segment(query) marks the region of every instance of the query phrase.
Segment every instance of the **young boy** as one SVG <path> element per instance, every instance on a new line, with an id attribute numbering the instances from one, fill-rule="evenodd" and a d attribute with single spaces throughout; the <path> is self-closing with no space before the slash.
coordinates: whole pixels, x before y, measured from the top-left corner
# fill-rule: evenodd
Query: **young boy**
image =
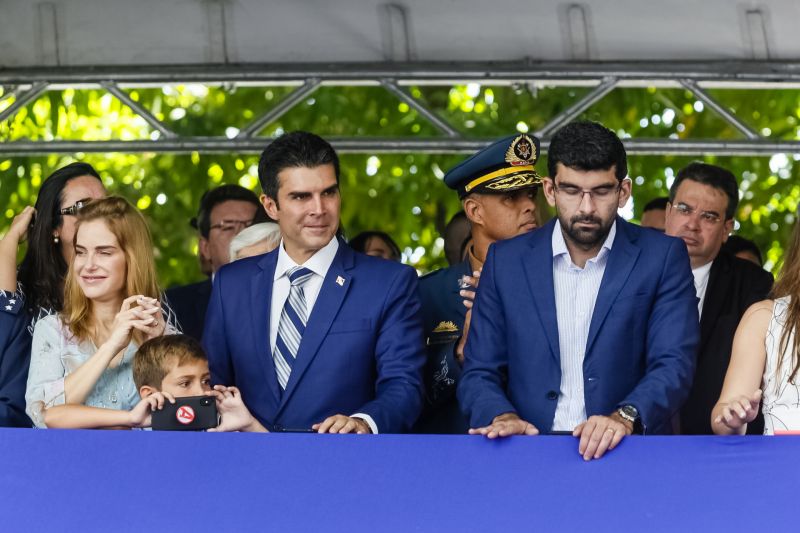
<path id="1" fill-rule="evenodd" d="M 175 403 L 175 398 L 204 395 L 213 396 L 216 400 L 221 422 L 219 426 L 208 431 L 242 431 L 263 432 L 267 431 L 249 412 L 243 402 L 239 391 L 235 387 L 215 386 L 213 390 L 210 385 L 210 375 L 207 358 L 199 342 L 186 335 L 164 335 L 143 343 L 136 352 L 133 363 L 133 379 L 142 400 L 130 411 L 115 410 L 84 406 L 79 410 L 71 409 L 71 416 L 56 416 L 60 406 L 51 407 L 48 411 L 57 411 L 48 415 L 48 427 L 117 428 L 129 428 L 150 427 L 152 411 L 163 408 L 165 402 Z"/>
<path id="2" fill-rule="evenodd" d="M 218 411 L 222 419 L 219 426 L 207 431 L 239 431 L 262 432 L 267 431 L 251 414 L 244 404 L 237 388 L 218 385 L 211 389 L 209 368 L 206 355 L 201 346 L 195 339 L 187 335 L 168 335 L 155 338 L 143 343 L 136 353 L 133 363 L 133 377 L 142 401 L 131 413 L 138 411 L 143 402 L 150 407 L 145 411 L 149 420 L 149 411 L 162 408 L 164 400 L 174 403 L 174 398 L 205 395 L 212 396 L 216 399 Z"/>

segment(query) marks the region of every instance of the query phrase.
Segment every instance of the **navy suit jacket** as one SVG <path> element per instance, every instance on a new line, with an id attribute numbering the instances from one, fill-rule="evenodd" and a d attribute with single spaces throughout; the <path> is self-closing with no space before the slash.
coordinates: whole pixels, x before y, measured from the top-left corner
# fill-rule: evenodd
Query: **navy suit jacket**
<path id="1" fill-rule="evenodd" d="M 363 413 L 372 417 L 381 433 L 407 432 L 420 413 L 422 401 L 421 369 L 424 363 L 424 348 L 415 270 L 407 266 L 357 253 L 340 240 L 340 245 L 311 312 L 286 389 L 281 393 L 276 377 L 269 341 L 271 298 L 278 251 L 234 262 L 217 271 L 207 314 L 204 342 L 214 383 L 239 386 L 246 405 L 257 419 L 268 428 L 308 428 L 332 415 Z"/>
<path id="2" fill-rule="evenodd" d="M 31 422 L 25 413 L 25 392 L 31 352 L 31 335 L 27 329 L 30 319 L 29 315 L 25 312 L 23 299 L 11 294 L 0 291 L 0 426 L 9 427 L 31 427 Z"/>
<path id="3" fill-rule="evenodd" d="M 609 415 L 620 406 L 630 404 L 637 408 L 646 433 L 670 433 L 670 418 L 686 399 L 693 376 L 699 333 L 697 301 L 687 250 L 682 240 L 630 224 L 617 216 L 617 233 L 611 249 L 592 316 L 583 366 L 586 415 Z M 551 431 L 560 390 L 561 370 L 558 329 L 553 280 L 552 234 L 557 218 L 537 231 L 491 245 L 481 276 L 465 353 L 465 365 L 458 391 L 460 401 L 473 427 L 485 426 L 501 413 L 514 412 L 544 432 Z"/>
<path id="4" fill-rule="evenodd" d="M 211 292 L 212 283 L 210 277 L 203 281 L 187 285 L 170 288 L 165 293 L 168 306 L 175 314 L 182 332 L 200 341 L 202 337 L 206 312 Z"/>

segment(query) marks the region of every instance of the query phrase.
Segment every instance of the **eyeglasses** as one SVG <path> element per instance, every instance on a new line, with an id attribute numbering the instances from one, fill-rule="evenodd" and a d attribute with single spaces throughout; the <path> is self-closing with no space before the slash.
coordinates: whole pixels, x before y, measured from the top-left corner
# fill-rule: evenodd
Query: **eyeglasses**
<path id="1" fill-rule="evenodd" d="M 245 228 L 249 227 L 253 224 L 253 220 L 249 220 L 245 221 L 241 220 L 223 220 L 218 223 L 209 226 L 209 230 L 218 229 L 224 233 L 233 232 L 237 233 Z"/>
<path id="2" fill-rule="evenodd" d="M 721 221 L 721 217 L 715 213 L 706 211 L 701 211 L 699 214 L 701 224 L 702 224 L 708 227 L 713 227 Z M 697 210 L 683 203 L 678 203 L 671 206 L 681 217 L 686 218 L 692 217 Z"/>
<path id="3" fill-rule="evenodd" d="M 62 215 L 69 215 L 76 216 L 81 209 L 91 202 L 91 199 L 83 199 L 79 200 L 71 206 L 65 208 L 61 208 L 59 212 Z"/>
<path id="4" fill-rule="evenodd" d="M 577 203 L 582 202 L 585 194 L 588 194 L 593 201 L 603 202 L 613 198 L 617 192 L 621 190 L 621 183 L 617 185 L 606 185 L 600 186 L 590 189 L 583 189 L 570 185 L 559 186 L 553 183 L 554 190 L 558 193 L 562 193 L 568 201 Z"/>

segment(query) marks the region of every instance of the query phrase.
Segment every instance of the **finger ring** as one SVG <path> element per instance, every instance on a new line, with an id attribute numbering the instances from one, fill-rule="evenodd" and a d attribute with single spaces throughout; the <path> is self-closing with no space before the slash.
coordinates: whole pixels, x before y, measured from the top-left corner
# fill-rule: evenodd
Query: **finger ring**
<path id="1" fill-rule="evenodd" d="M 613 433 L 616 431 L 613 428 L 609 427 L 605 430 L 608 432 L 609 431 Z"/>

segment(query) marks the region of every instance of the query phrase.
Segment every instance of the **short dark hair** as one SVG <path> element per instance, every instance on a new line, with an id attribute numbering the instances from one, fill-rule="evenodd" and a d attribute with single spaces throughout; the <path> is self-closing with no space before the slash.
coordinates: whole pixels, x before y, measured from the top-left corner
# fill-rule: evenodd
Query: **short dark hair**
<path id="1" fill-rule="evenodd" d="M 622 181 L 628 174 L 626 152 L 622 142 L 614 132 L 599 123 L 586 121 L 571 122 L 556 132 L 552 138 L 548 150 L 548 171 L 551 178 L 555 179 L 558 162 L 569 168 L 581 171 L 608 170 L 615 166 L 615 174 L 618 180 Z"/>
<path id="2" fill-rule="evenodd" d="M 148 340 L 141 345 L 134 356 L 132 368 L 134 382 L 138 390 L 145 385 L 152 387 L 160 391 L 164 377 L 176 366 L 192 361 L 207 361 L 207 357 L 200 343 L 192 337 L 182 334 L 164 335 Z"/>
<path id="3" fill-rule="evenodd" d="M 670 203 L 674 203 L 675 197 L 680 184 L 686 179 L 721 190 L 728 196 L 728 203 L 725 213 L 725 220 L 729 220 L 733 218 L 737 208 L 739 200 L 738 182 L 732 173 L 726 169 L 718 166 L 697 161 L 691 163 L 679 171 L 670 189 L 669 195 Z"/>
<path id="4" fill-rule="evenodd" d="M 751 240 L 738 235 L 731 235 L 722 246 L 722 250 L 726 251 L 732 255 L 736 255 L 737 253 L 745 251 L 753 253 L 758 259 L 759 263 L 763 265 L 763 258 L 760 250 L 754 241 Z"/>
<path id="5" fill-rule="evenodd" d="M 303 131 L 296 131 L 282 135 L 270 143 L 261 154 L 258 167 L 259 180 L 264 194 L 277 202 L 278 187 L 278 173 L 287 168 L 302 167 L 313 168 L 329 164 L 333 165 L 337 184 L 339 180 L 339 159 L 333 147 L 326 141 L 315 134 Z"/>
<path id="6" fill-rule="evenodd" d="M 669 199 L 668 197 L 658 197 L 649 201 L 644 207 L 642 213 L 654 210 L 666 210 Z"/>
<path id="7" fill-rule="evenodd" d="M 380 231 L 365 231 L 358 234 L 352 239 L 348 243 L 353 250 L 363 253 L 366 253 L 367 242 L 372 238 L 377 238 L 383 240 L 390 249 L 393 255 L 398 261 L 401 259 L 402 255 L 398 245 L 396 243 L 387 233 Z"/>
<path id="8" fill-rule="evenodd" d="M 69 181 L 82 176 L 92 176 L 102 183 L 101 177 L 89 163 L 75 162 L 56 170 L 43 181 L 35 203 L 36 215 L 27 232 L 27 250 L 19 269 L 18 278 L 26 294 L 26 302 L 28 310 L 35 315 L 40 308 L 56 311 L 62 311 L 64 291 L 63 281 L 66 276 L 68 266 L 61 252 L 60 244 L 54 243 L 53 230 L 61 227 L 63 220 L 60 210 L 63 199 L 63 192 Z"/>
<path id="9" fill-rule="evenodd" d="M 225 184 L 210 190 L 203 194 L 201 198 L 199 210 L 196 218 L 192 219 L 191 225 L 199 230 L 200 234 L 207 239 L 210 233 L 211 217 L 211 212 L 215 206 L 227 201 L 243 201 L 251 203 L 257 207 L 257 213 L 264 210 L 255 193 L 237 184 Z"/>

